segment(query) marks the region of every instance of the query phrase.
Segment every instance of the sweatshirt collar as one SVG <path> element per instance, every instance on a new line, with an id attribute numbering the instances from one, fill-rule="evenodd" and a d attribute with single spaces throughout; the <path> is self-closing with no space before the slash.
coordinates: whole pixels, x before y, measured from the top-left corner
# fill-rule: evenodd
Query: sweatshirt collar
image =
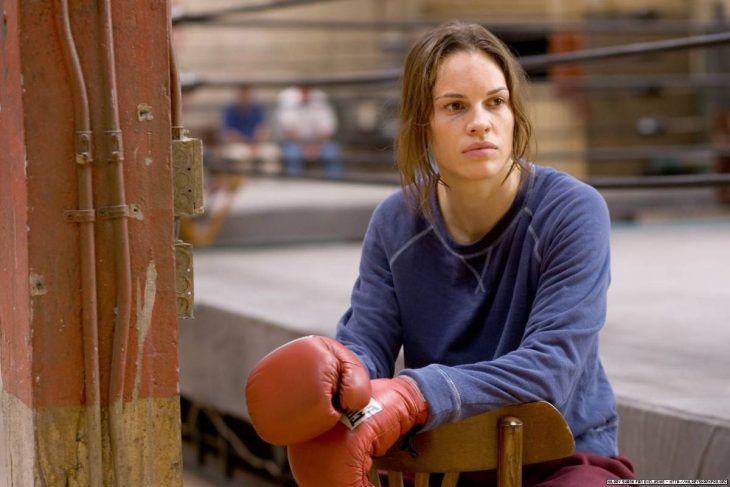
<path id="1" fill-rule="evenodd" d="M 436 188 L 431 193 L 430 202 L 433 218 L 433 226 L 439 237 L 450 250 L 462 256 L 467 257 L 485 252 L 495 243 L 499 240 L 517 219 L 528 199 L 529 194 L 534 184 L 535 172 L 533 166 L 528 163 L 520 162 L 523 175 L 517 195 L 506 213 L 491 230 L 475 242 L 466 245 L 460 244 L 453 240 L 446 229 L 444 219 L 440 209 Z"/>

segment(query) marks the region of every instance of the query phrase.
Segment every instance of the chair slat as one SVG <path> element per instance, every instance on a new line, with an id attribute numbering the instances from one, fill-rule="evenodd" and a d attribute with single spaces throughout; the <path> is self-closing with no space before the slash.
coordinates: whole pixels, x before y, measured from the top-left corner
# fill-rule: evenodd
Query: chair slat
<path id="1" fill-rule="evenodd" d="M 449 472 L 444 475 L 441 485 L 441 487 L 457 487 L 459 476 L 459 472 Z"/>
<path id="2" fill-rule="evenodd" d="M 373 467 L 369 471 L 367 476 L 369 481 L 376 487 L 381 487 L 381 483 L 379 477 L 377 468 Z"/>
<path id="3" fill-rule="evenodd" d="M 402 472 L 398 471 L 388 471 L 388 487 L 404 487 L 403 480 Z"/>
<path id="4" fill-rule="evenodd" d="M 430 474 L 428 473 L 427 473 L 420 472 L 415 474 L 415 487 L 429 487 L 429 478 Z"/>

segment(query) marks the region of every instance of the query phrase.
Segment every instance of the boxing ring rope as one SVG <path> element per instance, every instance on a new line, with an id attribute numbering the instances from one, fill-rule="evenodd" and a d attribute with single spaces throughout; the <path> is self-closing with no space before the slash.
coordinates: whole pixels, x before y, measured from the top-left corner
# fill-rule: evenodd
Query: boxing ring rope
<path id="1" fill-rule="evenodd" d="M 730 29 L 730 22 L 713 22 L 705 25 L 690 21 L 682 20 L 631 18 L 623 18 L 619 20 L 589 19 L 584 21 L 530 22 L 507 21 L 489 22 L 477 22 L 497 34 L 521 34 L 555 32 L 574 32 L 624 35 L 628 33 L 655 34 L 685 34 L 689 32 L 710 29 L 717 32 Z M 222 13 L 216 12 L 208 14 L 198 14 L 179 16 L 174 21 L 176 26 L 194 25 L 198 27 L 229 27 L 275 29 L 295 29 L 369 31 L 383 32 L 388 31 L 410 32 L 433 28 L 443 21 L 419 20 L 351 20 L 347 19 L 327 20 L 276 19 L 258 18 L 228 18 Z M 234 9 L 233 13 L 244 13 L 239 9 Z"/>
<path id="2" fill-rule="evenodd" d="M 522 66 L 529 72 L 535 69 L 554 65 L 578 62 L 596 61 L 611 58 L 661 52 L 680 49 L 690 49 L 706 47 L 730 43 L 730 31 L 726 32 L 708 34 L 654 41 L 640 42 L 623 45 L 588 49 L 580 51 L 561 53 L 529 56 L 521 59 Z"/>
<path id="3" fill-rule="evenodd" d="M 269 11 L 284 8 L 310 5 L 335 1 L 339 0 L 272 0 L 264 3 L 249 5 L 242 5 L 219 10 L 212 12 L 197 14 L 186 14 L 175 16 L 172 20 L 174 26 L 183 23 L 205 23 L 217 21 L 219 18 L 235 14 L 244 14 Z"/>

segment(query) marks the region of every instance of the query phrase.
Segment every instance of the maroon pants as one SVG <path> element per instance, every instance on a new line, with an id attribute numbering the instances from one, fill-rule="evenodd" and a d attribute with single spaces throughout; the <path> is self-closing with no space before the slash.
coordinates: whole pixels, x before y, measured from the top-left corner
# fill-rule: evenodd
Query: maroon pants
<path id="1" fill-rule="evenodd" d="M 622 455 L 615 457 L 606 457 L 590 453 L 579 452 L 567 458 L 525 467 L 523 471 L 523 487 L 606 487 L 606 480 L 625 479 L 634 479 L 634 469 L 630 460 Z M 496 478 L 494 472 L 463 473 L 461 476 L 457 487 L 496 486 Z M 404 483 L 408 485 L 408 479 L 404 479 Z M 431 485 L 439 485 L 438 481 Z"/>
<path id="2" fill-rule="evenodd" d="M 606 487 L 606 480 L 627 479 L 634 479 L 634 468 L 630 460 L 622 455 L 615 457 L 606 457 L 594 454 L 579 452 L 571 456 L 563 459 L 527 467 L 524 472 L 523 486 L 558 487 Z"/>

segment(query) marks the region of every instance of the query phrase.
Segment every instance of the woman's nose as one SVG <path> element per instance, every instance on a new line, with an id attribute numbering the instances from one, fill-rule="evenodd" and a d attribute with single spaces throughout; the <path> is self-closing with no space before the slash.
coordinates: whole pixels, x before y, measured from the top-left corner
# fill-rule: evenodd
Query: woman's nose
<path id="1" fill-rule="evenodd" d="M 474 110 L 472 117 L 467 125 L 467 130 L 470 135 L 474 135 L 482 133 L 488 131 L 490 124 L 489 115 L 486 110 L 480 108 Z"/>

